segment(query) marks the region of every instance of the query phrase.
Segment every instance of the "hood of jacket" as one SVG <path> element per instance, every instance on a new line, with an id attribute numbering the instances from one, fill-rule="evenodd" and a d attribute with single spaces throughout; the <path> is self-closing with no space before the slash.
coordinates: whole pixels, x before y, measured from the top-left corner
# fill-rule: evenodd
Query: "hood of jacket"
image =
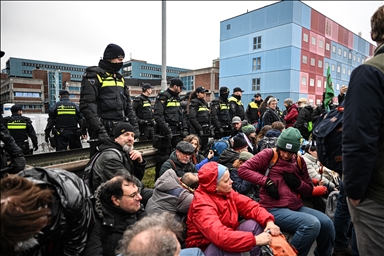
<path id="1" fill-rule="evenodd" d="M 207 193 L 211 194 L 215 194 L 216 192 L 217 185 L 218 169 L 218 163 L 216 162 L 208 162 L 201 167 L 198 173 L 199 183 L 199 185 L 196 191 L 204 191 Z"/>
<path id="2" fill-rule="evenodd" d="M 275 129 L 270 129 L 272 130 L 268 130 L 265 135 L 265 137 L 279 137 L 281 133 L 280 131 Z"/>
<path id="3" fill-rule="evenodd" d="M 113 138 L 109 138 L 105 140 L 104 140 L 101 145 L 100 145 L 98 149 L 101 151 L 108 148 L 114 148 L 118 150 L 123 152 L 122 146 L 116 142 L 115 142 Z"/>
<path id="4" fill-rule="evenodd" d="M 226 166 L 228 168 L 232 167 L 233 162 L 239 157 L 239 153 L 235 151 L 232 149 L 227 149 L 222 152 L 222 153 L 219 157 L 218 163 L 219 163 Z"/>
<path id="5" fill-rule="evenodd" d="M 181 185 L 178 180 L 178 177 L 173 169 L 169 169 L 159 177 L 154 184 L 155 190 L 166 191 L 181 187 Z"/>

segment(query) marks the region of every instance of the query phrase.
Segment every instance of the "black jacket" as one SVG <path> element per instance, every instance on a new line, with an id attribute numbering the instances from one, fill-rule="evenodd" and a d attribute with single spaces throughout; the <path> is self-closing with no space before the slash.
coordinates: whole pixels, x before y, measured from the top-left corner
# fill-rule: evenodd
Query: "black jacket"
<path id="1" fill-rule="evenodd" d="M 39 256 L 52 255 L 78 256 L 84 250 L 88 235 L 88 233 L 94 222 L 94 217 L 91 200 L 91 194 L 84 182 L 75 174 L 61 169 L 54 169 L 32 168 L 20 172 L 18 175 L 26 178 L 42 186 L 47 186 L 55 190 L 53 204 L 51 208 L 52 214 L 52 219 L 49 226 L 44 227 L 39 234 L 37 238 L 39 244 L 24 254 L 23 255 Z"/>
<path id="2" fill-rule="evenodd" d="M 139 122 L 142 120 L 152 120 L 153 118 L 153 113 L 152 109 L 151 100 L 146 96 L 142 94 L 134 98 L 133 104 L 133 110 Z"/>
<path id="3" fill-rule="evenodd" d="M 225 130 L 230 130 L 231 125 L 232 123 L 232 119 L 230 111 L 230 105 L 228 101 L 229 100 L 225 100 L 220 97 L 217 98 L 213 100 L 212 101 L 210 106 L 211 112 L 211 122 L 214 126 L 217 131 L 221 128 Z"/>
<path id="4" fill-rule="evenodd" d="M 219 157 L 218 163 L 219 163 L 225 166 L 229 169 L 233 168 L 233 164 L 236 159 L 238 159 L 239 155 L 240 154 L 232 149 L 227 149 L 222 152 L 222 153 Z"/>
<path id="5" fill-rule="evenodd" d="M 284 121 L 280 118 L 278 113 L 277 110 L 274 110 L 268 107 L 267 106 L 265 113 L 264 111 L 264 115 L 262 117 L 264 124 L 265 125 L 271 125 L 273 122 L 278 121 L 282 121 L 282 122 Z"/>
<path id="6" fill-rule="evenodd" d="M 36 133 L 32 124 L 32 122 L 30 118 L 16 114 L 12 114 L 12 116 L 4 117 L 3 120 L 5 126 L 9 131 L 11 135 L 15 140 L 17 145 L 22 148 L 23 142 L 28 141 L 28 137 L 30 137 L 33 144 L 33 146 L 37 146 L 38 144 Z"/>
<path id="7" fill-rule="evenodd" d="M 204 125 L 210 125 L 210 111 L 208 105 L 208 103 L 203 99 L 201 99 L 195 98 L 191 100 L 189 107 L 188 119 L 194 130 L 194 132 L 198 134 L 202 129 L 203 124 Z"/>
<path id="8" fill-rule="evenodd" d="M 63 129 L 69 129 L 74 130 L 79 129 L 77 128 L 82 128 L 83 116 L 80 112 L 79 107 L 75 103 L 71 102 L 69 98 L 62 98 L 52 106 L 49 111 L 49 116 L 47 124 L 45 131 L 46 134 L 50 132 L 54 126 L 56 130 Z M 79 123 L 79 127 L 78 126 Z"/>
<path id="9" fill-rule="evenodd" d="M 306 107 L 301 108 L 301 109 L 299 112 L 296 123 L 294 127 L 298 129 L 303 137 L 307 140 L 308 140 L 309 136 L 312 133 L 308 131 L 308 122 L 312 121 L 313 119 L 313 107 L 309 105 L 304 106 Z"/>

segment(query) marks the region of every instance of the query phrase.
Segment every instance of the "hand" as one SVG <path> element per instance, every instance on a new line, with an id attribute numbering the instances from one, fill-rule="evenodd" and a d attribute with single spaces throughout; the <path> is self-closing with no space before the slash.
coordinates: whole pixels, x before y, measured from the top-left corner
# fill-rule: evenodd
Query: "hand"
<path id="1" fill-rule="evenodd" d="M 274 199 L 279 200 L 280 198 L 279 193 L 277 187 L 272 180 L 268 179 L 267 180 L 267 181 L 265 185 L 265 188 L 269 196 L 273 198 Z"/>
<path id="2" fill-rule="evenodd" d="M 209 150 L 209 152 L 207 158 L 210 160 L 213 158 L 214 154 L 213 150 Z"/>
<path id="3" fill-rule="evenodd" d="M 37 151 L 38 149 L 38 145 L 34 145 L 33 148 L 34 151 Z"/>
<path id="4" fill-rule="evenodd" d="M 131 160 L 136 161 L 138 161 L 140 164 L 143 160 L 142 156 L 140 152 L 136 150 L 133 150 L 129 152 L 129 153 Z"/>
<path id="5" fill-rule="evenodd" d="M 284 172 L 283 176 L 284 180 L 288 186 L 292 189 L 296 189 L 300 187 L 301 183 L 301 180 L 294 175 L 294 174 L 286 172 Z"/>
<path id="6" fill-rule="evenodd" d="M 270 234 L 274 236 L 279 235 L 281 231 L 280 230 L 279 226 L 276 225 L 273 221 L 269 221 L 266 226 L 264 230 L 264 232 L 270 231 Z"/>
<path id="7" fill-rule="evenodd" d="M 199 133 L 199 137 L 204 137 L 204 135 L 205 135 L 203 130 L 200 130 Z"/>
<path id="8" fill-rule="evenodd" d="M 349 202 L 354 206 L 356 207 L 359 203 L 360 203 L 361 199 L 357 199 L 357 200 L 349 198 L 348 197 Z"/>
<path id="9" fill-rule="evenodd" d="M 328 190 L 327 187 L 323 186 L 318 186 L 314 187 L 314 188 L 312 192 L 312 196 L 322 196 L 326 194 Z"/>
<path id="10" fill-rule="evenodd" d="M 23 154 L 19 154 L 18 156 L 12 158 L 11 162 L 8 167 L 9 167 L 9 172 L 13 174 L 18 172 L 24 169 L 26 165 L 26 160 Z"/>
<path id="11" fill-rule="evenodd" d="M 49 137 L 50 137 L 49 133 L 45 133 L 45 142 L 48 143 L 49 143 Z"/>
<path id="12" fill-rule="evenodd" d="M 139 122 L 140 125 L 146 125 L 147 123 L 147 121 L 142 119 L 140 119 Z"/>
<path id="13" fill-rule="evenodd" d="M 106 129 L 102 129 L 102 131 L 101 129 L 98 135 L 98 138 L 99 142 L 102 142 L 108 139 L 109 137 L 109 136 L 105 130 Z"/>
<path id="14" fill-rule="evenodd" d="M 265 232 L 264 232 L 260 234 L 256 236 L 255 235 L 256 245 L 258 246 L 265 245 L 269 245 L 271 242 L 272 237 L 269 233 Z"/>

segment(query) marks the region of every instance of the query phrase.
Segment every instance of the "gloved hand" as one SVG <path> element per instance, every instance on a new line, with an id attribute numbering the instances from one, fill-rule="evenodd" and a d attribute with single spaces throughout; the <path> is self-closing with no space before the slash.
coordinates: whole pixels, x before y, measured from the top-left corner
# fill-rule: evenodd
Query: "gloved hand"
<path id="1" fill-rule="evenodd" d="M 272 180 L 268 179 L 267 180 L 267 181 L 265 185 L 265 188 L 269 196 L 273 198 L 274 199 L 279 200 L 280 198 L 279 193 L 277 187 Z"/>
<path id="2" fill-rule="evenodd" d="M 142 119 L 140 119 L 139 122 L 140 125 L 146 125 L 147 123 L 147 121 Z"/>
<path id="3" fill-rule="evenodd" d="M 322 196 L 326 194 L 328 190 L 327 187 L 323 186 L 318 186 L 314 187 L 314 188 L 312 192 L 312 196 Z"/>
<path id="4" fill-rule="evenodd" d="M 294 175 L 294 174 L 286 172 L 284 172 L 283 176 L 284 180 L 288 186 L 292 189 L 296 189 L 300 187 L 301 183 L 301 180 Z"/>
<path id="5" fill-rule="evenodd" d="M 36 144 L 37 145 L 33 145 L 33 150 L 36 151 L 38 150 L 38 145 Z"/>
<path id="6" fill-rule="evenodd" d="M 12 174 L 14 174 L 24 169 L 26 165 L 26 160 L 23 154 L 22 155 L 21 153 L 16 156 L 12 157 L 11 163 L 9 164 L 8 168 L 9 168 L 8 172 Z"/>
<path id="7" fill-rule="evenodd" d="M 219 132 L 222 136 L 223 135 L 225 131 L 224 130 L 223 128 L 219 128 Z"/>
<path id="8" fill-rule="evenodd" d="M 203 130 L 200 130 L 199 133 L 199 137 L 203 137 L 205 135 Z"/>
<path id="9" fill-rule="evenodd" d="M 50 137 L 49 133 L 45 133 L 45 142 L 48 143 L 49 143 L 49 137 Z"/>
<path id="10" fill-rule="evenodd" d="M 189 135 L 188 129 L 187 131 L 185 128 L 182 132 L 182 137 L 185 137 Z"/>

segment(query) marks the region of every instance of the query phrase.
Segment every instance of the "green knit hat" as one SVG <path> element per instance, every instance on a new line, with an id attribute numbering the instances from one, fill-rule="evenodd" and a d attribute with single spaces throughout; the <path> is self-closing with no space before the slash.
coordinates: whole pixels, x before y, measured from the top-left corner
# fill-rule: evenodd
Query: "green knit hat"
<path id="1" fill-rule="evenodd" d="M 299 152 L 301 140 L 302 137 L 300 132 L 298 129 L 291 127 L 288 128 L 283 130 L 283 131 L 277 140 L 276 146 L 281 149 L 288 152 L 297 153 L 298 150 Z"/>

